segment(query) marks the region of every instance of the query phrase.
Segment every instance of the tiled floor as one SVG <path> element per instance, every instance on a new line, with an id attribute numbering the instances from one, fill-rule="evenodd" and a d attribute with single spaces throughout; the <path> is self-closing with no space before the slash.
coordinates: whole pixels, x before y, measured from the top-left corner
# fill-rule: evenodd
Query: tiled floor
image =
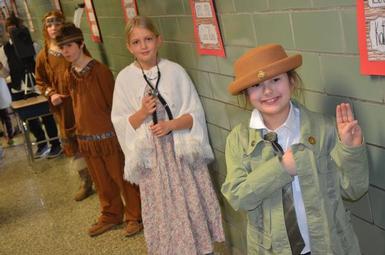
<path id="1" fill-rule="evenodd" d="M 123 225 L 98 237 L 90 238 L 87 234 L 87 230 L 96 219 L 98 215 L 98 200 L 95 194 L 81 202 L 75 202 L 72 198 L 78 187 L 79 183 L 77 174 L 69 170 L 69 160 L 64 157 L 60 157 L 56 159 L 42 159 L 30 165 L 27 160 L 23 145 L 19 145 L 5 149 L 5 157 L 0 164 L 0 255 L 7 255 L 46 255 L 77 254 L 82 255 L 93 254 L 124 254 L 131 255 L 146 254 L 146 250 L 143 233 L 130 238 L 123 237 Z"/>

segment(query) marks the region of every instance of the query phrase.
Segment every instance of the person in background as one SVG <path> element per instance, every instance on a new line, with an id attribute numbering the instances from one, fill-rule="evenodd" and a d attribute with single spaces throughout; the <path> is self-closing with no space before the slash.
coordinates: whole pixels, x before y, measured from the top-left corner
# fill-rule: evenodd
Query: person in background
<path id="1" fill-rule="evenodd" d="M 10 88 L 17 88 L 21 89 L 24 82 L 26 67 L 22 59 L 20 59 L 16 52 L 15 47 L 10 36 L 12 30 L 23 26 L 23 21 L 13 14 L 5 20 L 5 24 L 8 40 L 4 46 L 0 48 L 0 75 L 3 79 L 10 77 Z M 55 120 L 52 115 L 48 115 L 41 118 L 32 119 L 28 121 L 31 132 L 36 139 L 37 145 L 37 149 L 34 154 L 34 158 L 40 158 L 47 154 L 47 158 L 54 158 L 60 155 L 62 151 L 60 140 L 54 138 L 59 136 Z M 12 94 L 14 100 L 19 100 L 24 98 L 24 91 Z M 44 141 L 47 137 L 51 139 L 50 143 L 51 147 Z M 39 47 L 34 43 L 35 51 Z M 33 60 L 32 64 L 34 69 L 35 62 Z M 44 130 L 42 127 L 42 122 L 44 125 Z"/>
<path id="2" fill-rule="evenodd" d="M 11 104 L 11 97 L 8 86 L 7 85 L 4 78 L 0 77 L 0 118 L 3 124 L 6 128 L 7 134 L 7 144 L 9 145 L 13 145 L 14 143 L 13 136 L 14 138 L 14 131 L 9 113 L 9 108 Z"/>
<path id="3" fill-rule="evenodd" d="M 66 73 L 68 89 L 67 94 L 71 95 L 75 117 L 76 131 L 80 153 L 84 156 L 99 196 L 101 215 L 98 221 L 88 231 L 89 235 L 93 237 L 103 233 L 122 223 L 123 215 L 125 216 L 126 226 L 124 232 L 125 236 L 131 236 L 141 231 L 143 227 L 141 215 L 139 188 L 135 185 L 126 182 L 123 178 L 124 157 L 117 139 L 111 120 L 112 99 L 114 87 L 114 79 L 111 71 L 106 66 L 89 56 L 85 46 L 82 31 L 70 22 L 62 26 L 56 39 L 64 57 L 71 65 Z"/>
<path id="4" fill-rule="evenodd" d="M 65 93 L 67 84 L 64 75 L 70 64 L 64 58 L 59 47 L 56 42 L 56 37 L 65 20 L 64 15 L 60 12 L 56 10 L 47 13 L 43 18 L 43 32 L 45 44 L 42 50 L 37 54 L 35 74 L 36 76 L 36 85 L 40 91 L 48 100 L 50 107 L 58 124 L 65 155 L 73 159 L 73 167 L 79 174 L 81 181 L 80 187 L 74 198 L 77 202 L 89 197 L 93 192 L 92 187 L 92 181 L 83 157 L 79 154 L 76 136 L 76 130 L 75 119 L 73 111 L 71 97 Z"/>

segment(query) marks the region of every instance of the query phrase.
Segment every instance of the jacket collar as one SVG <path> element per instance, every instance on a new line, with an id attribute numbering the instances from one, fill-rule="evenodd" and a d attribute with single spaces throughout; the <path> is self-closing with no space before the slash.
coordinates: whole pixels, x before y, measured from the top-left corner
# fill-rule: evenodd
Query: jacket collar
<path id="1" fill-rule="evenodd" d="M 319 143 L 320 133 L 319 121 L 313 117 L 314 114 L 307 109 L 301 104 L 294 100 L 292 100 L 292 104 L 296 107 L 298 107 L 300 111 L 300 141 L 299 143 L 304 145 L 308 148 L 314 151 L 319 151 Z M 262 135 L 261 129 L 257 129 L 248 127 L 248 136 L 249 134 L 248 144 L 246 152 L 247 155 L 251 154 L 259 144 L 264 143 Z"/>

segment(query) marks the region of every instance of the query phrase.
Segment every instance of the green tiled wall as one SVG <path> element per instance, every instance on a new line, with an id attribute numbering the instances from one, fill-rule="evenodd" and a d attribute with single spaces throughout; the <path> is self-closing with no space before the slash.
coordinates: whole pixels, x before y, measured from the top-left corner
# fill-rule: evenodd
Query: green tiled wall
<path id="1" fill-rule="evenodd" d="M 351 103 L 362 127 L 368 144 L 371 169 L 370 174 L 370 191 L 360 201 L 346 204 L 353 212 L 353 221 L 364 254 L 376 255 L 385 254 L 383 242 L 385 238 L 385 112 L 384 96 L 385 78 L 361 76 L 359 72 L 359 60 L 357 42 L 355 0 L 214 0 L 224 41 L 227 58 L 197 55 L 194 40 L 193 28 L 189 0 L 137 0 L 140 14 L 152 17 L 157 25 L 164 39 L 161 55 L 179 63 L 184 66 L 194 82 L 201 97 L 206 113 L 210 138 L 217 161 L 211 166 L 214 185 L 218 191 L 226 175 L 224 156 L 225 139 L 231 129 L 239 122 L 249 118 L 250 108 L 242 96 L 234 97 L 227 94 L 226 87 L 233 78 L 233 63 L 243 53 L 256 45 L 273 42 L 281 43 L 291 54 L 302 53 L 304 64 L 299 70 L 304 83 L 301 97 L 309 109 L 334 115 L 335 104 L 346 100 Z M 133 60 L 126 49 L 124 34 L 124 20 L 120 0 L 93 0 L 99 22 L 104 43 L 99 45 L 91 41 L 89 29 L 85 18 L 82 19 L 82 28 L 85 34 L 87 46 L 95 57 L 107 63 L 115 74 Z M 246 241 L 245 234 L 245 215 L 232 210 L 223 197 L 219 195 L 223 213 L 227 242 L 234 254 L 245 254 Z M 43 14 L 51 8 L 50 0 L 29 0 L 32 17 L 37 31 L 32 36 L 41 43 L 41 26 L 40 21 Z M 70 0 L 61 1 L 66 16 L 71 20 L 76 4 L 81 1 Z M 22 7 L 21 0 L 16 0 L 18 6 Z"/>

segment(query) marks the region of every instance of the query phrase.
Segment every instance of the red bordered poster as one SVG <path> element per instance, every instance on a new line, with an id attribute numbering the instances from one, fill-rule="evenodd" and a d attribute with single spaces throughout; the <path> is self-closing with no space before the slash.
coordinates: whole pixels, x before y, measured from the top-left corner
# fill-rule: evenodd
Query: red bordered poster
<path id="1" fill-rule="evenodd" d="M 15 0 L 10 0 L 10 3 L 12 11 L 14 12 L 16 16 L 20 16 L 19 15 L 16 3 L 15 4 Z"/>
<path id="2" fill-rule="evenodd" d="M 190 0 L 190 5 L 191 5 L 195 37 L 198 53 L 202 55 L 213 55 L 223 57 L 225 57 L 225 53 L 223 43 L 218 24 L 216 13 L 214 7 L 213 0 Z"/>
<path id="3" fill-rule="evenodd" d="M 122 7 L 124 12 L 125 20 L 126 22 L 130 19 L 138 15 L 137 3 L 136 0 L 121 0 Z"/>
<path id="4" fill-rule="evenodd" d="M 357 0 L 357 21 L 359 41 L 360 61 L 360 70 L 362 74 L 369 75 L 385 75 L 385 2 L 376 0 Z"/>
<path id="5" fill-rule="evenodd" d="M 88 22 L 91 32 L 92 36 L 92 40 L 97 43 L 103 42 L 102 41 L 101 34 L 97 20 L 95 11 L 92 0 L 84 0 L 85 6 L 85 11 L 87 15 L 87 18 Z"/>

